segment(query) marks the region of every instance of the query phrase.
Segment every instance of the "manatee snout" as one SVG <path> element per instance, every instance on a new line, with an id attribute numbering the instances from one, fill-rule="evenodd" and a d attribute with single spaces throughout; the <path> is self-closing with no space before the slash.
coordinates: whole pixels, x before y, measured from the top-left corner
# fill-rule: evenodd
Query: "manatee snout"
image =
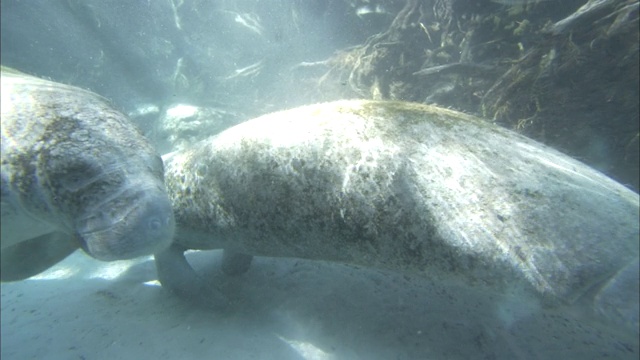
<path id="1" fill-rule="evenodd" d="M 87 211 L 87 215 L 79 219 L 76 226 L 81 245 L 88 254 L 100 260 L 109 261 L 127 259 L 152 254 L 165 248 L 169 245 L 174 235 L 175 223 L 173 212 L 169 198 L 161 184 L 150 187 L 132 187 L 121 192 L 119 196 Z"/>

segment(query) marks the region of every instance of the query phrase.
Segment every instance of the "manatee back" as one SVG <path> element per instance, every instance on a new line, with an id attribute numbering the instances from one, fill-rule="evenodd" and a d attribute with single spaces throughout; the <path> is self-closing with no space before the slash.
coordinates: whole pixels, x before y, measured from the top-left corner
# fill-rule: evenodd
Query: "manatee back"
<path id="1" fill-rule="evenodd" d="M 191 149 L 167 157 L 167 181 L 181 228 L 191 235 L 182 244 L 193 248 L 224 248 L 256 255 L 297 257 L 344 262 L 423 273 L 430 277 L 461 277 L 501 289 L 527 284 L 544 296 L 573 303 L 638 257 L 638 195 L 589 167 L 539 143 L 465 114 L 430 106 L 394 102 L 346 101 L 308 106 L 266 115 L 229 129 Z"/>

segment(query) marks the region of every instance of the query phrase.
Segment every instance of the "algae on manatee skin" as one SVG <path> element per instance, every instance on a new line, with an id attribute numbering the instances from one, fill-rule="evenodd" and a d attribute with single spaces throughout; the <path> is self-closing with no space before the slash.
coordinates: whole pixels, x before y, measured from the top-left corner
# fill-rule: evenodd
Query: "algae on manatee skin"
<path id="1" fill-rule="evenodd" d="M 454 126 L 464 122 L 469 122 L 482 127 L 486 126 L 495 129 L 495 125 L 481 118 L 458 111 L 420 103 L 405 102 L 399 101 L 381 101 L 377 102 L 370 102 L 364 105 L 362 110 L 356 112 L 367 118 L 372 118 L 381 117 L 387 119 L 403 119 L 399 124 L 408 126 L 424 122 L 435 122 L 447 129 L 451 130 Z"/>

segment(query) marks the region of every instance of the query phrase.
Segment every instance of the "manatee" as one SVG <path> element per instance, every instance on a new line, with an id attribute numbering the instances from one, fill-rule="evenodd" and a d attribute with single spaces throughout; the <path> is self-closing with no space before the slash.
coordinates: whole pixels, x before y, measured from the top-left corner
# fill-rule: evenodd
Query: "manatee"
<path id="1" fill-rule="evenodd" d="M 165 179 L 178 224 L 173 245 L 155 255 L 160 283 L 174 292 L 192 297 L 205 296 L 224 307 L 225 296 L 197 275 L 184 256 L 185 249 L 225 249 L 223 265 L 231 274 L 248 270 L 252 256 L 289 257 L 338 262 L 423 275 L 432 280 L 461 283 L 500 294 L 522 292 L 540 300 L 544 306 L 570 306 L 604 323 L 638 331 L 638 290 L 639 223 L 639 195 L 593 169 L 557 151 L 511 131 L 463 113 L 422 104 L 358 100 L 344 101 L 307 106 L 270 114 L 242 123 L 185 150 L 165 155 Z"/>
<path id="2" fill-rule="evenodd" d="M 175 225 L 171 204 L 164 185 L 164 171 L 161 158 L 127 118 L 109 106 L 106 100 L 86 90 L 37 78 L 3 66 L 1 76 L 2 95 L 1 130 L 1 211 L 2 281 L 20 280 L 34 275 L 48 268 L 79 248 L 96 259 L 107 261 L 150 255 L 168 246 L 173 236 Z"/>

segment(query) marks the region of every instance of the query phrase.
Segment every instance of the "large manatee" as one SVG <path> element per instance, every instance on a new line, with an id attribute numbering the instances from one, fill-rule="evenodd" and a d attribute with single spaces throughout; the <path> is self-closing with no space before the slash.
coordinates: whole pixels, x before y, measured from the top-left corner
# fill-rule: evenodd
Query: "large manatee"
<path id="1" fill-rule="evenodd" d="M 548 306 L 566 306 L 637 334 L 638 312 L 639 195 L 570 157 L 510 131 L 461 113 L 432 106 L 398 102 L 362 101 L 317 104 L 262 116 L 229 129 L 186 150 L 165 156 L 166 182 L 176 215 L 177 235 L 173 246 L 155 256 L 161 284 L 178 293 L 208 297 L 224 304 L 224 296 L 197 276 L 184 257 L 184 249 L 226 249 L 223 265 L 229 273 L 247 270 L 252 255 L 314 259 L 417 273 L 442 282 L 458 282 L 500 294 L 525 292 Z"/>
<path id="2" fill-rule="evenodd" d="M 105 261 L 130 258 L 158 251 L 170 243 L 175 226 L 171 205 L 163 182 L 163 165 L 160 157 L 126 117 L 109 106 L 105 100 L 90 92 L 77 88 L 37 78 L 3 67 L 1 78 L 2 99 L 1 188 L 2 221 L 1 232 L 2 258 L 1 277 L 3 281 L 23 279 L 41 272 L 79 248 L 84 249 L 91 256 Z"/>

